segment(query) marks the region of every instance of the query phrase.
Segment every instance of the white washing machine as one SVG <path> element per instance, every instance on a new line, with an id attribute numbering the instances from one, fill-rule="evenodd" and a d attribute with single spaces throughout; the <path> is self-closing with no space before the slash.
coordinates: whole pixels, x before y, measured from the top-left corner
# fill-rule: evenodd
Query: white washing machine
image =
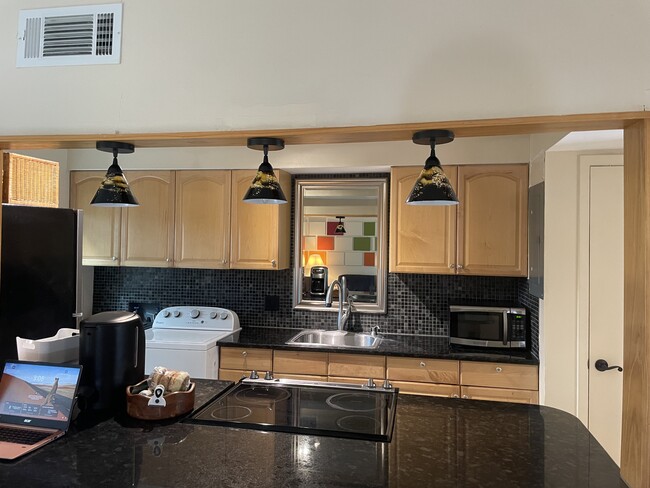
<path id="1" fill-rule="evenodd" d="M 218 379 L 218 368 L 219 364 L 217 340 L 224 338 L 240 330 L 239 319 L 235 312 L 217 307 L 190 307 L 180 306 L 165 308 L 157 314 L 150 329 L 145 330 L 146 347 L 145 360 L 145 371 L 147 375 L 157 366 L 162 366 L 172 370 L 187 371 L 194 378 Z"/>

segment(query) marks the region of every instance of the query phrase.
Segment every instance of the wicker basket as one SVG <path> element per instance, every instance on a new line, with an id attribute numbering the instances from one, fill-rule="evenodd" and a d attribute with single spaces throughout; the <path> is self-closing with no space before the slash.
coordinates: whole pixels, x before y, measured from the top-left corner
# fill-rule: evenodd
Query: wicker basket
<path id="1" fill-rule="evenodd" d="M 31 206 L 52 207 L 59 207 L 59 163 L 10 153 L 4 153 L 3 162 L 3 169 L 2 202 L 6 203 Z"/>

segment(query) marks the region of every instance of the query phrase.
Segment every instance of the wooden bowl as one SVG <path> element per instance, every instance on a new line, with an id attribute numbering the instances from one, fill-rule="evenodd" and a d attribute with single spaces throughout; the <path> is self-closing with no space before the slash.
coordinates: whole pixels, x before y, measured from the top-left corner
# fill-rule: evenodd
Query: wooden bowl
<path id="1" fill-rule="evenodd" d="M 147 379 L 135 385 L 129 386 L 126 389 L 127 414 L 132 417 L 144 420 L 160 420 L 172 418 L 189 412 L 194 408 L 195 394 L 195 383 L 190 383 L 190 387 L 188 391 L 167 393 L 163 396 L 166 402 L 166 406 L 162 407 L 148 405 L 150 398 L 133 392 L 138 392 L 146 389 Z"/>

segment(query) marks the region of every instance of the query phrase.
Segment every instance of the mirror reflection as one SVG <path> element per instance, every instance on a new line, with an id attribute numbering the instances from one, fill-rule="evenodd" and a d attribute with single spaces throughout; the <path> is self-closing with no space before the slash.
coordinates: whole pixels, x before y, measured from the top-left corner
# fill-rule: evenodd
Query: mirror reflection
<path id="1" fill-rule="evenodd" d="M 296 182 L 296 251 L 294 301 L 296 308 L 319 310 L 326 310 L 325 301 L 328 290 L 334 281 L 346 282 L 348 299 L 355 311 L 385 313 L 386 271 L 386 201 L 387 179 L 321 180 L 298 180 Z M 339 287 L 332 289 L 333 301 L 338 302 Z"/>

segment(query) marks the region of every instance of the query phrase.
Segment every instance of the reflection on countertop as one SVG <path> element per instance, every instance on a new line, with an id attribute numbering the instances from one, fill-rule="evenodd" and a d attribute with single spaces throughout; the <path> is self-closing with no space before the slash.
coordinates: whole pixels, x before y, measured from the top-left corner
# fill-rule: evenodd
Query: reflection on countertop
<path id="1" fill-rule="evenodd" d="M 0 465 L 0 486 L 83 487 L 105 486 L 166 487 L 368 487 L 546 487 L 601 488 L 624 487 L 617 466 L 578 420 L 569 414 L 547 407 L 404 395 L 399 397 L 393 440 L 388 443 L 187 424 L 178 421 L 146 422 L 122 418 L 110 419 L 86 428 L 77 427 L 64 437 L 17 462 Z M 226 382 L 197 380 L 197 407 L 227 386 Z"/>
<path id="2" fill-rule="evenodd" d="M 360 349 L 328 347 L 310 347 L 309 351 L 322 351 L 416 357 L 473 361 L 490 361 L 523 364 L 539 364 L 539 360 L 528 352 L 522 351 L 487 352 L 481 349 L 471 350 L 454 349 L 450 346 L 448 337 L 434 336 L 412 336 L 392 334 L 380 334 L 382 338 L 380 345 L 374 349 Z M 253 327 L 244 327 L 233 335 L 218 341 L 218 345 L 226 347 L 252 347 L 297 350 L 306 350 L 299 345 L 289 345 L 285 343 L 298 333 L 299 329 L 287 328 Z"/>

